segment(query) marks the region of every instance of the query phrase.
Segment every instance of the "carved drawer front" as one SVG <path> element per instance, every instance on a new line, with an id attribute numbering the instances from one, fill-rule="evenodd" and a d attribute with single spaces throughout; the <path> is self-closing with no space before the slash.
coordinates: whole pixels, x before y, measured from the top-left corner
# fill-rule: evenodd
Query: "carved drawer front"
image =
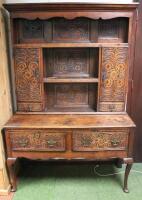
<path id="1" fill-rule="evenodd" d="M 13 151 L 64 151 L 66 150 L 65 143 L 65 139 L 66 135 L 64 132 L 60 131 L 61 132 L 49 130 L 28 130 L 24 129 L 26 130 L 16 130 L 10 131 L 11 146 Z"/>
<path id="2" fill-rule="evenodd" d="M 109 130 L 77 130 L 73 132 L 73 151 L 91 151 L 110 150 L 126 150 L 128 143 L 128 130 L 113 130 L 115 131 Z"/>

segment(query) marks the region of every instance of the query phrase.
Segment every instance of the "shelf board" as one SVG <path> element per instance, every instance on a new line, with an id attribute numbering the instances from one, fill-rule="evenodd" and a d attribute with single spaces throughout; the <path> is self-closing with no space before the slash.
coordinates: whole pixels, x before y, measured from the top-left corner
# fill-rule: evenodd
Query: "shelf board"
<path id="1" fill-rule="evenodd" d="M 88 106 L 85 107 L 56 107 L 50 108 L 45 110 L 45 112 L 50 112 L 54 114 L 54 112 L 73 112 L 71 113 L 80 112 L 84 113 L 87 112 L 91 113 L 96 111 L 92 108 Z"/>
<path id="2" fill-rule="evenodd" d="M 43 81 L 45 83 L 98 83 L 99 81 L 99 79 L 97 78 L 56 78 L 50 77 L 48 78 L 44 78 Z"/>
<path id="3" fill-rule="evenodd" d="M 74 47 L 83 48 L 87 47 L 86 48 L 104 47 L 128 47 L 128 43 L 92 43 L 87 42 L 85 43 L 40 43 L 36 44 L 34 43 L 28 44 L 30 43 L 26 44 L 15 44 L 14 47 L 19 48 L 46 48 L 72 48 Z"/>

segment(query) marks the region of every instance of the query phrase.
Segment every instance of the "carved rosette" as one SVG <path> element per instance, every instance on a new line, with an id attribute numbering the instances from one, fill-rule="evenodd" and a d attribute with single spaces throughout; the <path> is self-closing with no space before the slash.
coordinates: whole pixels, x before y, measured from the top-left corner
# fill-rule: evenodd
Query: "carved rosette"
<path id="1" fill-rule="evenodd" d="M 128 57 L 128 48 L 123 47 L 125 48 L 102 48 L 102 52 L 101 71 L 100 83 L 99 100 L 99 111 L 124 111 L 126 97 L 127 85 L 127 81 L 128 77 L 127 73 L 128 67 L 127 61 Z M 118 102 L 118 106 L 117 108 L 117 104 Z"/>
<path id="2" fill-rule="evenodd" d="M 41 102 L 42 100 L 42 86 L 40 82 L 41 77 L 40 73 L 40 49 L 34 48 L 16 48 L 15 51 L 15 70 L 16 88 L 16 92 L 18 104 L 19 103 L 23 102 L 25 107 L 30 107 L 25 104 L 31 102 L 34 103 Z M 32 108 L 27 108 L 28 111 L 32 110 Z M 21 106 L 23 104 L 20 104 L 20 108 Z M 24 107 L 22 107 L 22 111 L 23 109 Z"/>

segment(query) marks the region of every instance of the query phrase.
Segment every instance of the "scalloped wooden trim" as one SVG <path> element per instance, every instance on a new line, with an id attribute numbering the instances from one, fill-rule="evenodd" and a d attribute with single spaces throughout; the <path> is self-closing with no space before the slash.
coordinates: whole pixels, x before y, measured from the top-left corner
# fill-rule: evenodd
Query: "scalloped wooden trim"
<path id="1" fill-rule="evenodd" d="M 98 11 L 94 12 L 82 11 L 70 12 L 38 12 L 32 11 L 34 12 L 17 12 L 11 13 L 11 17 L 14 18 L 21 18 L 34 20 L 35 19 L 43 19 L 41 20 L 49 19 L 55 17 L 60 17 L 71 20 L 79 17 L 86 17 L 92 19 L 110 19 L 120 17 L 128 17 L 128 18 L 132 17 L 132 12 L 107 12 L 103 11 L 99 12 Z"/>

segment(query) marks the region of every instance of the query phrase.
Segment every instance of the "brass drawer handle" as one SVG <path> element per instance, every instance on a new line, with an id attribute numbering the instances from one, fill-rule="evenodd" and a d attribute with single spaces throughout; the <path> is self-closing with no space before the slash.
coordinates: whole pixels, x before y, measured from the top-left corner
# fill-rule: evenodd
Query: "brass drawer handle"
<path id="1" fill-rule="evenodd" d="M 82 137 L 81 140 L 81 145 L 85 147 L 89 147 L 92 143 L 93 142 L 91 137 Z"/>
<path id="2" fill-rule="evenodd" d="M 22 140 L 18 140 L 20 141 L 18 142 L 21 147 L 26 147 L 29 143 L 28 139 L 20 139 Z"/>
<path id="3" fill-rule="evenodd" d="M 50 139 L 52 140 L 49 140 L 48 139 L 47 144 L 49 147 L 53 147 L 57 145 L 57 141 Z"/>
<path id="4" fill-rule="evenodd" d="M 120 141 L 116 139 L 112 139 L 114 140 L 111 140 L 111 144 L 113 147 L 117 147 L 120 143 Z"/>

